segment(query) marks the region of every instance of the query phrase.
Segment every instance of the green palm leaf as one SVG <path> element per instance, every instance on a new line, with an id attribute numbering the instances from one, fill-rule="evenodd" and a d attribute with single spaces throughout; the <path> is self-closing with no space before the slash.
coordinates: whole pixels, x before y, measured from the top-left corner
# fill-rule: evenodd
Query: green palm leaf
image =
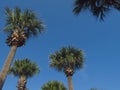
<path id="1" fill-rule="evenodd" d="M 36 63 L 31 62 L 29 59 L 24 59 L 22 60 L 17 60 L 15 61 L 13 66 L 10 68 L 9 73 L 9 74 L 13 74 L 14 76 L 18 76 L 19 77 L 23 75 L 27 77 L 27 78 L 31 77 L 36 74 L 39 73 L 39 68 Z"/>
<path id="2" fill-rule="evenodd" d="M 13 10 L 9 8 L 6 8 L 6 12 L 5 12 L 7 20 L 6 18 L 6 25 L 4 29 L 4 30 L 6 33 L 10 33 L 14 31 L 15 30 L 23 30 L 28 38 L 32 35 L 35 36 L 44 31 L 44 26 L 40 19 L 38 19 L 34 12 L 32 10 L 26 9 L 25 11 L 21 11 L 21 9 L 17 7 Z"/>
<path id="3" fill-rule="evenodd" d="M 58 81 L 50 81 L 48 82 L 42 86 L 42 90 L 67 90 L 67 88 L 63 85 L 64 84 Z"/>
<path id="4" fill-rule="evenodd" d="M 64 47 L 60 49 L 60 50 L 55 52 L 55 53 L 50 55 L 51 62 L 50 63 L 50 67 L 54 68 L 59 71 L 64 71 L 65 68 L 70 68 L 75 71 L 78 69 L 81 69 L 83 66 L 84 59 L 82 50 L 77 49 L 69 46 L 70 47 Z"/>

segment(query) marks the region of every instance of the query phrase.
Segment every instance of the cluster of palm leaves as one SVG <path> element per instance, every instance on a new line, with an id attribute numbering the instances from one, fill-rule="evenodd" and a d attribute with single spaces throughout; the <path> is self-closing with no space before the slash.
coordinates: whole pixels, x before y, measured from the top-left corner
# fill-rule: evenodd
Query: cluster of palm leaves
<path id="1" fill-rule="evenodd" d="M 104 20 L 105 15 L 110 11 L 110 10 L 115 9 L 120 11 L 120 0 L 75 0 L 74 8 L 73 11 L 75 14 L 79 14 L 81 11 L 88 10 L 91 12 L 92 12 L 92 14 L 98 18 L 101 18 L 99 19 Z"/>
<path id="2" fill-rule="evenodd" d="M 6 43 L 10 46 L 16 45 L 17 46 L 21 46 L 25 44 L 25 40 L 31 36 L 31 35 L 35 36 L 42 32 L 45 29 L 43 29 L 44 27 L 41 21 L 36 17 L 35 13 L 32 10 L 26 9 L 23 13 L 20 8 L 16 7 L 18 8 L 16 8 L 13 10 L 9 9 L 11 8 L 6 8 L 6 12 L 5 12 L 7 20 L 6 18 L 6 28 L 5 26 L 4 30 L 6 33 L 10 33 L 6 42 L 8 42 Z"/>
<path id="3" fill-rule="evenodd" d="M 49 81 L 45 84 L 42 86 L 42 90 L 67 90 L 67 89 L 63 84 L 63 83 L 55 80 L 53 81 Z"/>

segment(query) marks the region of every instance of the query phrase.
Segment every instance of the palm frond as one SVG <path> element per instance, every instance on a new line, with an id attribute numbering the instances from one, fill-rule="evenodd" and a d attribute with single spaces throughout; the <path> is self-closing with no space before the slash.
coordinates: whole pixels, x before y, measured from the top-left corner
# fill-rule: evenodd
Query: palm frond
<path id="1" fill-rule="evenodd" d="M 42 90 L 67 90 L 67 89 L 62 82 L 60 82 L 55 80 L 53 81 L 49 81 L 42 86 Z"/>
<path id="2" fill-rule="evenodd" d="M 44 30 L 44 26 L 41 20 L 37 18 L 37 16 L 35 14 L 32 10 L 26 9 L 25 11 L 21 11 L 21 9 L 17 7 L 13 10 L 9 8 L 7 8 L 5 9 L 6 13 L 5 11 L 6 17 L 6 24 L 4 30 L 5 32 L 9 32 L 13 31 L 17 29 L 18 30 L 22 30 L 27 34 L 25 35 L 29 38 L 32 34 L 32 36 L 35 36 L 43 32 Z"/>
<path id="3" fill-rule="evenodd" d="M 93 15 L 94 16 L 98 18 L 103 21 L 104 21 L 105 16 L 107 15 L 109 11 L 115 9 L 120 11 L 120 1 L 118 0 L 76 0 L 74 6 L 73 12 L 76 16 L 77 15 L 82 11 L 89 10 Z"/>
<path id="4" fill-rule="evenodd" d="M 50 63 L 50 67 L 51 67 L 59 71 L 64 71 L 66 67 L 67 68 L 70 68 L 75 71 L 82 68 L 84 60 L 84 58 L 82 50 L 81 50 L 68 46 L 69 47 L 64 47 L 60 49 L 60 50 L 55 52 L 55 53 L 50 55 L 50 59 L 51 59 Z"/>
<path id="5" fill-rule="evenodd" d="M 29 77 L 31 77 L 36 74 L 40 72 L 39 68 L 36 63 L 32 62 L 28 59 L 27 58 L 22 60 L 17 60 L 13 63 L 15 64 L 10 68 L 9 73 L 9 74 L 13 74 L 15 76 L 21 77 L 19 76 L 24 75 L 28 78 Z"/>

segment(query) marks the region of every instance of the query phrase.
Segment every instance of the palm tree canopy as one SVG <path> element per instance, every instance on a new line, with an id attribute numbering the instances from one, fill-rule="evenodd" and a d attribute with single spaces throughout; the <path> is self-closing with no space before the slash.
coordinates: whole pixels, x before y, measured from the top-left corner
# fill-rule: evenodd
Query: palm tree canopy
<path id="1" fill-rule="evenodd" d="M 6 18 L 6 24 L 4 30 L 5 32 L 10 33 L 14 32 L 16 30 L 23 30 L 27 37 L 28 39 L 32 34 L 32 36 L 36 36 L 37 35 L 43 31 L 44 31 L 44 26 L 42 22 L 41 23 L 41 19 L 40 21 L 32 10 L 26 9 L 25 11 L 21 11 L 21 9 L 17 7 L 13 10 L 9 8 L 6 8 L 5 12 L 7 20 Z"/>
<path id="2" fill-rule="evenodd" d="M 48 82 L 42 86 L 42 90 L 67 90 L 67 88 L 63 85 L 64 84 L 58 81 L 50 81 Z"/>
<path id="3" fill-rule="evenodd" d="M 17 60 L 15 61 L 13 66 L 10 68 L 9 73 L 9 74 L 13 74 L 14 76 L 18 76 L 19 77 L 23 75 L 27 77 L 27 78 L 30 77 L 31 77 L 36 74 L 39 73 L 40 70 L 39 69 L 38 65 L 36 63 L 32 62 L 28 59 L 25 59 L 21 60 Z"/>
<path id="4" fill-rule="evenodd" d="M 81 69 L 83 65 L 84 59 L 83 55 L 83 51 L 79 49 L 74 48 L 69 46 L 70 47 L 64 47 L 59 50 L 61 51 L 56 51 L 55 53 L 50 55 L 51 62 L 50 63 L 50 67 L 52 67 L 59 71 L 64 71 L 65 68 L 69 68 L 73 70 L 74 71 L 78 69 Z"/>
<path id="5" fill-rule="evenodd" d="M 115 9 L 119 10 L 120 12 L 120 0 L 75 0 L 74 8 L 73 11 L 76 15 L 80 13 L 82 10 L 90 10 L 93 14 L 95 16 L 98 18 L 101 18 L 99 19 L 104 20 L 105 14 L 107 13 L 114 8 Z"/>

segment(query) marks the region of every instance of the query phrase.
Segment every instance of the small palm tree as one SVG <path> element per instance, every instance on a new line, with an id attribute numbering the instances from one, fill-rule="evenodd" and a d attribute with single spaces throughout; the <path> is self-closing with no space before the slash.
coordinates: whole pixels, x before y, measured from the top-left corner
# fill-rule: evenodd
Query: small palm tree
<path id="1" fill-rule="evenodd" d="M 75 2 L 73 11 L 77 16 L 81 11 L 86 10 L 87 10 L 87 9 L 91 11 L 95 17 L 96 16 L 97 18 L 101 18 L 99 19 L 104 20 L 105 15 L 111 10 L 112 10 L 112 8 L 116 9 L 120 11 L 120 1 L 118 0 L 75 0 Z"/>
<path id="2" fill-rule="evenodd" d="M 64 85 L 64 84 L 58 81 L 50 81 L 48 82 L 42 86 L 42 90 L 67 90 L 67 89 Z"/>
<path id="3" fill-rule="evenodd" d="M 0 90 L 2 89 L 4 83 L 9 69 L 15 54 L 17 47 L 21 47 L 21 46 L 25 45 L 26 40 L 32 36 L 36 36 L 44 31 L 44 27 L 42 22 L 40 22 L 42 21 L 38 19 L 34 12 L 28 9 L 26 9 L 23 13 L 20 8 L 16 8 L 13 10 L 9 9 L 11 8 L 6 8 L 6 12 L 5 12 L 7 20 L 6 21 L 6 25 L 4 29 L 5 32 L 8 33 L 8 38 L 6 40 L 7 45 L 11 47 L 11 49 L 9 53 L 5 63 L 0 74 L 0 80 L 1 78 L 0 86 Z"/>
<path id="4" fill-rule="evenodd" d="M 55 53 L 50 55 L 51 62 L 50 63 L 50 67 L 51 67 L 59 71 L 60 71 L 64 72 L 68 80 L 68 82 L 69 90 L 73 90 L 72 79 L 72 77 L 76 70 L 81 69 L 83 67 L 84 57 L 83 59 L 83 54 L 82 50 L 76 49 L 72 47 L 68 46 L 70 47 L 63 47 L 60 51 L 56 51 Z"/>
<path id="5" fill-rule="evenodd" d="M 39 69 L 38 65 L 36 63 L 32 62 L 30 61 L 32 60 L 27 59 L 23 59 L 21 60 L 17 60 L 15 61 L 13 66 L 10 68 L 9 73 L 9 74 L 13 74 L 15 76 L 19 77 L 18 86 L 17 85 L 18 89 L 19 90 L 27 90 L 26 86 L 27 80 L 28 78 L 32 77 L 36 74 L 38 74 L 40 70 Z"/>

